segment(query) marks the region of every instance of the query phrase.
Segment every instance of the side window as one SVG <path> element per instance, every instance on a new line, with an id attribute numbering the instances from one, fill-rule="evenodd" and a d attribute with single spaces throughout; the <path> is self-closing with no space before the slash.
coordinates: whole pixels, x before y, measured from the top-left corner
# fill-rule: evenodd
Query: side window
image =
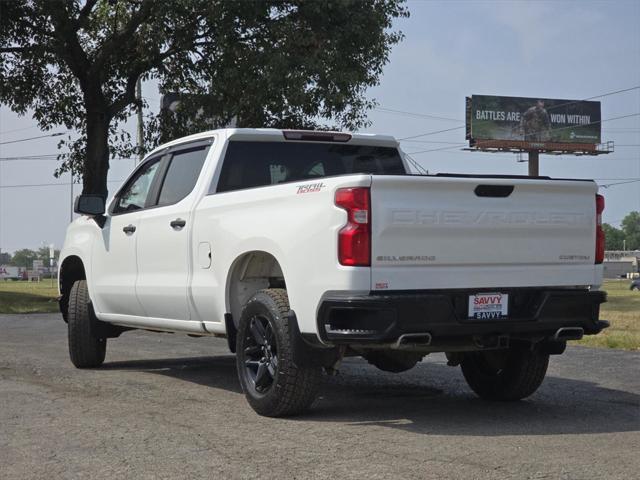
<path id="1" fill-rule="evenodd" d="M 161 157 L 156 158 L 148 161 L 144 165 L 117 196 L 112 213 L 116 214 L 129 212 L 142 209 L 144 208 L 155 175 L 158 169 L 160 163 Z"/>
<path id="2" fill-rule="evenodd" d="M 158 201 L 159 206 L 166 205 L 170 205 L 178 202 L 187 196 L 194 188 L 209 150 L 209 146 L 204 146 L 186 150 L 178 151 L 173 154 L 168 167 L 162 184 Z"/>

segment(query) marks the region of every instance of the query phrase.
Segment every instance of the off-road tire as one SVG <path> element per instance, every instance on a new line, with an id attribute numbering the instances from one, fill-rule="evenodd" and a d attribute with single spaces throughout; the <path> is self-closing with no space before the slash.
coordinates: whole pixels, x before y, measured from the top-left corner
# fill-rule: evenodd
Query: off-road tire
<path id="1" fill-rule="evenodd" d="M 74 366 L 78 368 L 91 368 L 100 366 L 105 360 L 107 338 L 98 338 L 94 333 L 96 321 L 89 296 L 86 280 L 78 280 L 73 285 L 70 292 L 68 308 L 68 340 L 70 359 Z"/>
<path id="2" fill-rule="evenodd" d="M 462 372 L 470 388 L 480 397 L 487 400 L 516 401 L 528 397 L 536 391 L 544 379 L 547 369 L 550 355 L 539 351 L 522 348 L 513 348 L 505 351 L 478 352 L 466 353 L 461 364 Z"/>
<path id="3" fill-rule="evenodd" d="M 286 289 L 265 289 L 257 292 L 247 303 L 243 309 L 239 322 L 236 343 L 236 362 L 240 384 L 251 407 L 260 415 L 271 417 L 287 416 L 301 413 L 310 408 L 317 395 L 322 375 L 321 367 L 299 366 L 294 363 L 289 313 L 290 309 Z M 268 388 L 260 392 L 246 362 L 251 361 L 251 348 L 255 359 L 256 340 L 251 331 L 251 319 L 267 320 L 271 328 L 270 336 L 275 345 L 277 365 Z"/>

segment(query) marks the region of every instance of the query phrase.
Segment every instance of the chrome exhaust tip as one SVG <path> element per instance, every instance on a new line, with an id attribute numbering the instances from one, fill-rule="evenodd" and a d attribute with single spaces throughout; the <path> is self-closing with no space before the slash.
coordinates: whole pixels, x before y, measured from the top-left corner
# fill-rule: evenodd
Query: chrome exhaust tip
<path id="1" fill-rule="evenodd" d="M 393 348 L 399 349 L 417 347 L 423 347 L 431 345 L 432 338 L 431 334 L 427 332 L 423 333 L 410 333 L 401 335 L 397 340 Z"/>
<path id="2" fill-rule="evenodd" d="M 553 336 L 553 340 L 556 341 L 579 340 L 583 338 L 584 334 L 584 329 L 579 327 L 565 327 L 557 330 Z"/>

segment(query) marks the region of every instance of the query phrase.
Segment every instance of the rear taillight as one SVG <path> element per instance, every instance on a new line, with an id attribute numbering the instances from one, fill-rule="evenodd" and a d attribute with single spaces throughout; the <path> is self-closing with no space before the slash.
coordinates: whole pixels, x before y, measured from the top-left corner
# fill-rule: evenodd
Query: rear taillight
<path id="1" fill-rule="evenodd" d="M 595 263 L 598 264 L 603 263 L 604 258 L 605 246 L 605 236 L 604 231 L 602 227 L 602 215 L 605 205 L 605 201 L 602 195 L 596 194 L 596 236 L 595 259 Z"/>
<path id="2" fill-rule="evenodd" d="M 370 197 L 370 188 L 347 188 L 336 190 L 335 205 L 347 211 L 347 224 L 339 231 L 338 240 L 338 256 L 340 264 L 347 266 L 370 266 L 371 250 L 371 233 L 370 224 L 371 220 Z"/>

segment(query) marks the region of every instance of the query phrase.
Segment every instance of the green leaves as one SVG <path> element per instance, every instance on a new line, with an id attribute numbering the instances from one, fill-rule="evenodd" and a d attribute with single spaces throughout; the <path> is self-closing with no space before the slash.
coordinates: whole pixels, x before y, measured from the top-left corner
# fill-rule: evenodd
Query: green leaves
<path id="1" fill-rule="evenodd" d="M 636 211 L 631 211 L 622 221 L 622 229 L 625 235 L 626 241 L 626 248 L 632 250 L 640 250 L 640 212 Z"/>
<path id="2" fill-rule="evenodd" d="M 137 78 L 157 80 L 162 91 L 186 94 L 177 113 L 162 112 L 146 122 L 148 147 L 181 135 L 234 123 L 238 127 L 333 128 L 357 129 L 367 125 L 366 112 L 375 104 L 364 96 L 368 88 L 377 84 L 393 45 L 400 41 L 403 35 L 391 29 L 393 20 L 409 15 L 402 0 L 266 0 L 251 2 L 240 0 L 174 0 L 170 2 L 145 0 L 107 2 L 100 0 L 17 0 L 0 4 L 0 101 L 21 114 L 31 109 L 42 130 L 61 125 L 80 133 L 79 137 L 60 144 L 69 149 L 57 174 L 71 168 L 82 173 L 86 192 L 105 192 L 109 155 L 120 155 L 133 148 L 128 138 L 121 138 L 119 125 L 131 115 L 136 104 L 134 92 Z"/>
<path id="3" fill-rule="evenodd" d="M 605 233 L 606 245 L 606 250 L 640 250 L 640 212 L 636 211 L 632 211 L 622 220 L 620 229 L 614 227 L 608 224 L 603 224 L 603 228 Z"/>
<path id="4" fill-rule="evenodd" d="M 610 224 L 605 223 L 602 225 L 605 235 L 605 246 L 606 250 L 623 250 L 623 246 L 624 232 L 621 230 L 610 225 Z"/>

